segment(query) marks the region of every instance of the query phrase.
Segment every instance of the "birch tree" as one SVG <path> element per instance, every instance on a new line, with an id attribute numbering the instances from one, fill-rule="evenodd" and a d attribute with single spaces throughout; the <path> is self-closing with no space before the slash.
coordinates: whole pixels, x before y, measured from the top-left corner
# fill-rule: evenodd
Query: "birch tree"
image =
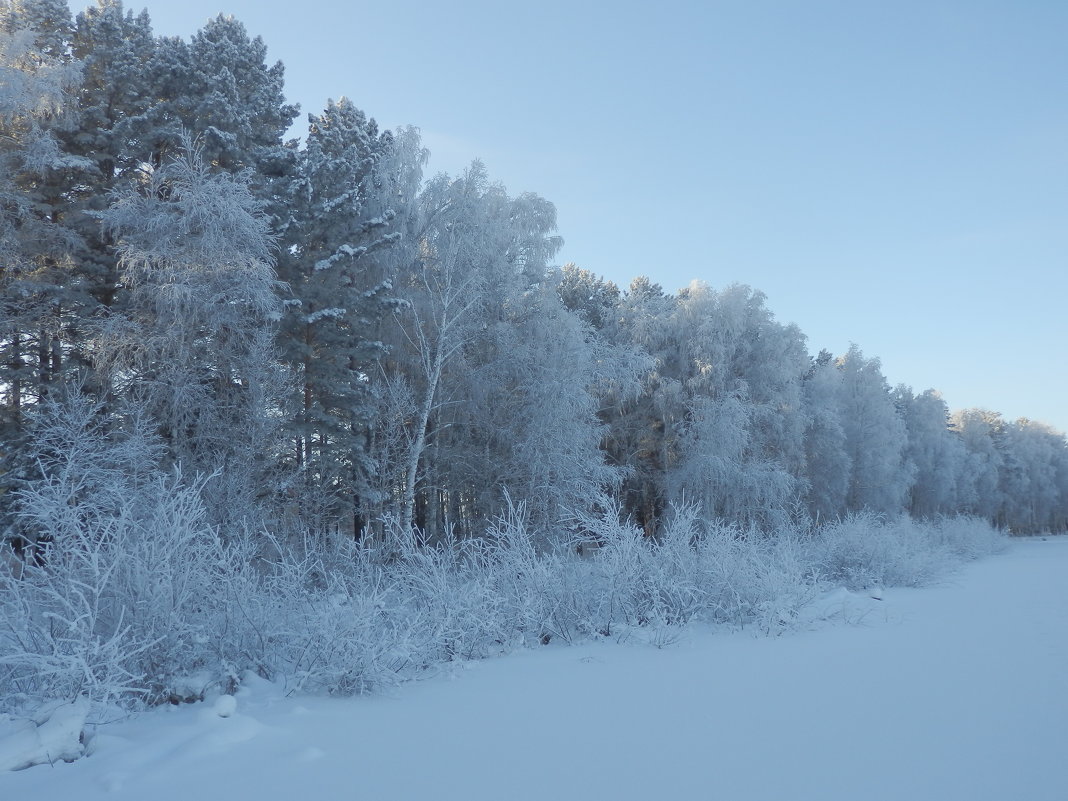
<path id="1" fill-rule="evenodd" d="M 831 353 L 824 349 L 815 359 L 805 378 L 804 389 L 806 428 L 804 433 L 805 453 L 805 475 L 807 487 L 807 504 L 809 515 L 817 522 L 833 520 L 846 513 L 846 498 L 849 490 L 852 462 L 847 450 L 847 442 L 842 420 L 842 376 Z"/>
<path id="2" fill-rule="evenodd" d="M 677 318 L 681 356 L 679 377 L 685 389 L 688 407 L 678 464 L 668 476 L 675 502 L 699 502 L 707 515 L 742 523 L 775 527 L 782 523 L 788 507 L 800 492 L 803 461 L 801 381 L 809 363 L 802 336 L 796 327 L 777 324 L 764 302 L 763 294 L 738 284 L 718 292 L 696 281 L 680 293 Z"/>
<path id="3" fill-rule="evenodd" d="M 906 495 L 912 480 L 911 471 L 903 456 L 907 442 L 907 429 L 895 405 L 878 359 L 865 357 L 857 346 L 853 345 L 836 363 L 842 377 L 842 421 L 847 451 L 852 468 L 846 502 L 850 510 L 869 509 L 879 513 L 897 514 L 904 510 Z"/>
<path id="4" fill-rule="evenodd" d="M 399 524 L 402 531 L 412 530 L 421 462 L 426 451 L 432 417 L 447 401 L 441 392 L 446 365 L 460 352 L 480 324 L 475 313 L 487 288 L 488 268 L 501 253 L 500 242 L 494 238 L 501 233 L 487 224 L 486 215 L 503 203 L 503 191 L 490 185 L 484 167 L 476 161 L 461 178 L 451 181 L 440 175 L 424 189 L 420 202 L 424 226 L 418 241 L 418 255 L 409 279 L 411 292 L 402 327 L 410 345 L 418 372 L 415 394 L 414 418 L 411 422 L 403 468 L 399 507 Z"/>
<path id="5" fill-rule="evenodd" d="M 110 372 L 117 391 L 134 400 L 157 424 L 172 463 L 181 463 L 188 475 L 220 473 L 208 488 L 209 505 L 219 521 L 230 522 L 255 514 L 270 450 L 278 405 L 277 364 L 273 347 L 273 328 L 281 314 L 267 220 L 245 185 L 225 174 L 213 174 L 192 147 L 180 158 L 153 172 L 143 187 L 118 198 L 104 218 L 118 244 L 122 281 L 131 289 L 130 307 L 126 315 L 113 315 L 98 340 L 98 359 Z"/>
<path id="6" fill-rule="evenodd" d="M 625 470 L 621 492 L 626 510 L 648 537 L 656 535 L 670 499 L 665 477 L 678 461 L 679 437 L 686 414 L 685 401 L 678 365 L 681 354 L 680 332 L 675 324 L 677 298 L 646 277 L 641 276 L 633 280 L 622 297 L 612 325 L 606 327 L 621 342 L 646 359 L 647 366 L 641 375 L 641 386 L 637 392 L 617 393 L 604 412 L 609 428 L 605 443 L 609 464 Z"/>
<path id="7" fill-rule="evenodd" d="M 958 510 L 958 481 L 964 467 L 964 446 L 949 426 L 949 410 L 940 394 L 932 389 L 915 396 L 909 387 L 900 387 L 895 392 L 897 405 L 906 425 L 908 441 L 904 456 L 914 472 L 909 494 L 908 506 L 909 514 L 920 519 L 942 514 L 952 514 Z"/>

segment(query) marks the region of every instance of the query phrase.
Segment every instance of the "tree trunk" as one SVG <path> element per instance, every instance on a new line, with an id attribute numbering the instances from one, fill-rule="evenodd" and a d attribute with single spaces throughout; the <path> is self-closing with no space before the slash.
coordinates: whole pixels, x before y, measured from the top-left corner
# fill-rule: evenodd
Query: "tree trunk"
<path id="1" fill-rule="evenodd" d="M 428 377 L 427 385 L 422 404 L 411 450 L 408 456 L 400 523 L 402 534 L 411 532 L 414 512 L 416 485 L 420 460 L 425 449 L 427 429 L 441 375 L 444 358 L 444 350 L 439 342 Z"/>

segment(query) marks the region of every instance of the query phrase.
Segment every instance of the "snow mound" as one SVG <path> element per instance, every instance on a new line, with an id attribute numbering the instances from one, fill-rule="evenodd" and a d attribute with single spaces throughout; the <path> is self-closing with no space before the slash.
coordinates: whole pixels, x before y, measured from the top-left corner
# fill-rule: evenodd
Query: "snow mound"
<path id="1" fill-rule="evenodd" d="M 797 611 L 795 623 L 803 627 L 812 627 L 824 622 L 839 621 L 851 624 L 859 624 L 871 615 L 874 610 L 878 609 L 884 594 L 882 590 L 873 590 L 862 592 L 855 592 L 839 587 L 824 593 Z"/>
<path id="2" fill-rule="evenodd" d="M 34 720 L 0 722 L 0 771 L 19 770 L 40 764 L 49 764 L 59 761 L 71 762 L 81 757 L 85 752 L 83 730 L 89 710 L 89 701 L 84 698 L 77 698 L 74 702 L 49 705 L 41 710 Z"/>
<path id="3" fill-rule="evenodd" d="M 213 707 L 215 712 L 219 717 L 226 718 L 230 717 L 237 711 L 237 699 L 232 695 L 221 695 L 215 702 Z"/>

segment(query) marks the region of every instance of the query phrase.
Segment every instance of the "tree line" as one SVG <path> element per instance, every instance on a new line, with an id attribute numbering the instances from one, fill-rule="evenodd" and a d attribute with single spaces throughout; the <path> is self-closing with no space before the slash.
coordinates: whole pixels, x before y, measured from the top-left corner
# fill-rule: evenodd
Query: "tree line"
<path id="1" fill-rule="evenodd" d="M 1036 422 L 976 409 L 951 412 L 938 392 L 889 387 L 878 362 L 854 346 L 844 355 L 810 354 L 802 331 L 777 321 L 758 290 L 739 284 L 716 290 L 699 281 L 672 294 L 644 276 L 623 288 L 575 265 L 553 266 L 560 245 L 553 204 L 534 194 L 511 195 L 476 161 L 461 175 L 424 177 L 427 154 L 414 127 L 385 130 L 345 97 L 309 116 L 302 140 L 286 139 L 299 110 L 284 99 L 283 66 L 266 62 L 266 46 L 233 17 L 217 16 L 188 40 L 154 36 L 147 11 L 135 15 L 116 0 L 103 0 L 74 16 L 64 0 L 6 0 L 0 4 L 0 500 L 5 537 L 23 550 L 35 543 L 15 500 L 54 458 L 41 452 L 54 406 L 86 401 L 112 443 L 148 429 L 140 460 L 153 471 L 179 471 L 202 494 L 211 524 L 225 532 L 244 526 L 381 538 L 386 530 L 419 531 L 425 539 L 477 536 L 519 502 L 543 546 L 572 538 L 592 509 L 615 508 L 655 539 L 673 508 L 697 508 L 703 517 L 770 531 L 803 521 L 833 521 L 857 511 L 926 518 L 969 513 L 1019 533 L 1068 529 L 1068 447 L 1063 434 Z"/>

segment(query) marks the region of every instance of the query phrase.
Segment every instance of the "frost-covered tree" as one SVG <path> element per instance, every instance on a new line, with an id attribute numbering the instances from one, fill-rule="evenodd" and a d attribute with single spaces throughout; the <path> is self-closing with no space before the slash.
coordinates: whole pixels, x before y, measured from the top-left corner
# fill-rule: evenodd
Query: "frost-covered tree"
<path id="1" fill-rule="evenodd" d="M 204 161 L 213 168 L 235 173 L 249 169 L 249 182 L 254 195 L 264 201 L 271 218 L 281 219 L 280 196 L 295 165 L 296 143 L 282 141 L 299 110 L 284 100 L 284 65 L 266 63 L 267 48 L 260 37 L 251 38 L 243 24 L 231 16 L 220 15 L 210 21 L 187 42 L 179 38 L 158 38 L 150 60 L 143 67 L 143 79 L 153 102 L 140 114 L 130 119 L 128 129 L 148 163 L 158 167 L 183 149 L 183 141 L 190 132 L 201 142 Z"/>
<path id="2" fill-rule="evenodd" d="M 491 182 L 478 162 L 455 181 L 441 175 L 428 184 L 421 197 L 421 227 L 415 239 L 414 266 L 402 277 L 400 289 L 408 308 L 397 317 L 402 337 L 385 363 L 394 398 L 406 402 L 402 471 L 395 482 L 400 523 L 436 533 L 451 525 L 472 533 L 505 506 L 507 493 L 525 502 L 538 527 L 544 529 L 573 505 L 586 504 L 612 477 L 597 446 L 600 438 L 595 386 L 606 369 L 598 363 L 582 322 L 563 306 L 548 273 L 548 262 L 559 246 L 553 205 L 534 195 L 509 196 L 503 188 Z"/>
<path id="3" fill-rule="evenodd" d="M 11 327 L 3 338 L 11 354 L 1 362 L 17 371 L 34 361 L 31 371 L 34 395 L 43 395 L 63 364 L 59 343 L 68 300 L 78 293 L 71 285 L 71 253 L 77 241 L 64 220 L 61 183 L 56 176 L 75 164 L 57 146 L 55 132 L 69 121 L 71 93 L 79 80 L 79 69 L 68 58 L 65 45 L 70 19 L 65 3 L 52 0 L 22 0 L 0 4 L 0 258 L 0 275 L 5 293 L 4 321 Z M 18 388 L 12 401 L 17 409 L 24 396 Z M 20 375 L 13 386 L 21 388 L 26 383 Z"/>
<path id="4" fill-rule="evenodd" d="M 109 369 L 115 389 L 135 402 L 158 425 L 172 462 L 181 463 L 187 474 L 219 472 L 206 494 L 217 520 L 232 521 L 255 513 L 257 498 L 270 489 L 262 485 L 276 425 L 278 385 L 273 342 L 274 326 L 281 313 L 267 219 L 245 185 L 226 174 L 214 174 L 193 149 L 152 173 L 144 186 L 116 199 L 104 219 L 118 243 L 123 282 L 130 290 L 129 312 L 113 316 L 100 335 L 97 358 Z"/>
<path id="5" fill-rule="evenodd" d="M 1065 442 L 1064 436 L 1045 425 L 1024 418 L 1005 426 L 1001 442 L 1004 460 L 1000 472 L 1000 487 L 1003 500 L 998 522 L 1014 531 L 1029 533 L 1052 530 L 1063 517 L 1063 506 L 1061 478 L 1064 470 Z"/>
<path id="6" fill-rule="evenodd" d="M 965 513 L 995 520 L 1002 505 L 1001 491 L 999 487 L 999 475 L 1004 463 L 1000 441 L 1004 435 L 1004 424 L 999 414 L 980 409 L 967 409 L 952 413 L 951 426 L 958 434 L 966 452 L 958 483 L 958 510 Z"/>
<path id="7" fill-rule="evenodd" d="M 287 503 L 310 527 L 381 530 L 391 517 L 405 530 L 476 532 L 513 500 L 523 501 L 528 523 L 543 533 L 611 487 L 626 515 L 646 534 L 661 536 L 671 502 L 699 502 L 707 516 L 771 527 L 799 510 L 823 521 L 860 508 L 931 516 L 962 509 L 1022 530 L 1065 524 L 1068 473 L 1059 439 L 1025 421 L 1009 424 L 990 414 L 961 413 L 947 428 L 945 405 L 935 393 L 890 392 L 877 363 L 854 348 L 839 360 L 808 358 L 802 333 L 775 321 L 762 294 L 742 285 L 716 291 L 697 283 L 672 295 L 645 277 L 624 290 L 574 265 L 550 269 L 558 244 L 553 205 L 533 194 L 511 197 L 477 164 L 457 179 L 422 180 L 425 152 L 414 129 L 383 132 L 347 99 L 312 117 L 305 145 L 283 139 L 297 111 L 284 97 L 282 64 L 268 64 L 266 46 L 233 17 L 216 16 L 189 40 L 153 37 L 148 15 L 128 13 L 120 0 L 97 0 L 73 21 L 65 0 L 0 0 L 0 478 L 9 482 L 26 415 L 76 375 L 81 392 L 112 404 L 139 403 L 158 425 L 170 458 L 192 473 L 224 471 L 207 489 L 212 508 L 236 514 L 269 484 L 261 480 L 267 459 L 301 478 L 284 483 Z M 263 237 L 276 235 L 283 307 Z M 275 388 L 279 370 L 293 379 L 280 395 Z M 199 161 L 185 152 L 190 137 L 198 141 Z"/>
<path id="8" fill-rule="evenodd" d="M 65 3 L 52 0 L 22 0 L 7 7 L 6 25 L 32 23 L 35 58 L 22 60 L 36 73 L 59 70 L 79 76 L 67 89 L 62 115 L 53 115 L 47 128 L 53 152 L 45 169 L 19 177 L 31 211 L 54 237 L 37 237 L 34 245 L 36 269 L 31 297 L 24 298 L 24 312 L 32 308 L 38 319 L 33 335 L 37 354 L 37 375 L 45 395 L 49 385 L 66 382 L 76 370 L 83 390 L 103 396 L 107 391 L 96 384 L 92 361 L 86 350 L 94 317 L 115 302 L 117 279 L 114 254 L 101 231 L 99 213 L 107 206 L 109 194 L 137 163 L 129 137 L 121 129 L 125 120 L 152 102 L 141 72 L 151 52 L 152 42 L 146 15 L 124 15 L 120 3 L 107 0 L 81 14 L 73 25 Z"/>
<path id="9" fill-rule="evenodd" d="M 907 492 L 912 482 L 911 470 L 903 457 L 908 438 L 905 425 L 895 405 L 878 359 L 865 357 L 857 346 L 853 345 L 846 354 L 838 359 L 837 366 L 842 375 L 841 396 L 842 422 L 847 451 L 852 467 L 846 502 L 850 510 L 869 509 L 876 512 L 897 514 L 904 510 Z"/>
<path id="10" fill-rule="evenodd" d="M 1055 479 L 1058 490 L 1058 501 L 1053 511 L 1050 526 L 1051 531 L 1068 531 L 1068 441 L 1063 432 L 1053 432 L 1055 436 L 1060 435 L 1059 441 L 1053 444 L 1054 455 L 1053 459 L 1056 473 Z"/>
<path id="11" fill-rule="evenodd" d="M 0 4 L 0 442 L 0 498 L 4 497 L 25 433 L 26 414 L 45 400 L 71 369 L 68 355 L 83 312 L 85 297 L 71 257 L 78 241 L 63 219 L 62 207 L 56 203 L 57 191 L 56 175 L 76 165 L 57 147 L 55 131 L 67 121 L 71 93 L 78 81 L 78 71 L 63 49 L 64 22 L 69 23 L 64 4 L 26 1 Z"/>
<path id="12" fill-rule="evenodd" d="M 614 324 L 618 315 L 621 298 L 621 292 L 615 284 L 579 267 L 573 263 L 567 263 L 560 269 L 557 284 L 557 291 L 566 308 L 575 313 L 596 331 L 603 331 Z"/>
<path id="13" fill-rule="evenodd" d="M 764 294 L 736 284 L 718 293 L 697 282 L 678 294 L 677 322 L 681 360 L 679 377 L 687 397 L 687 411 L 677 466 L 669 472 L 668 480 L 675 502 L 698 501 L 708 515 L 742 523 L 778 524 L 800 491 L 803 459 L 802 379 L 809 365 L 803 337 L 795 326 L 778 325 L 764 303 Z"/>
<path id="14" fill-rule="evenodd" d="M 327 504 L 322 513 L 346 518 L 359 529 L 377 468 L 370 452 L 371 430 L 376 422 L 375 384 L 381 375 L 377 365 L 386 348 L 379 337 L 383 317 L 400 303 L 393 297 L 390 250 L 400 241 L 399 218 L 414 198 L 398 191 L 391 170 L 395 140 L 346 99 L 330 103 L 323 114 L 310 117 L 308 137 L 299 159 L 299 171 L 288 192 L 288 221 L 284 229 L 279 266 L 280 277 L 288 283 L 291 294 L 279 333 L 279 353 L 294 375 L 294 397 L 286 429 L 305 487 Z"/>
<path id="15" fill-rule="evenodd" d="M 192 39 L 190 49 L 193 71 L 193 119 L 203 133 L 205 160 L 230 171 L 254 167 L 261 176 L 283 175 L 290 156 L 282 138 L 298 113 L 298 108 L 284 101 L 284 68 L 280 61 L 268 66 L 266 60 L 267 48 L 261 37 L 250 38 L 243 24 L 231 16 L 221 15 L 209 21 Z"/>
<path id="16" fill-rule="evenodd" d="M 101 228 L 99 214 L 108 205 L 110 193 L 131 176 L 140 162 L 136 148 L 124 128 L 126 121 L 152 103 L 141 72 L 152 51 L 152 40 L 146 13 L 136 18 L 123 12 L 120 2 L 105 0 L 79 15 L 73 27 L 68 16 L 52 13 L 40 16 L 50 22 L 50 49 L 61 53 L 68 70 L 77 70 L 79 80 L 69 93 L 64 113 L 50 129 L 56 145 L 56 158 L 33 188 L 33 205 L 38 216 L 66 234 L 62 259 L 45 251 L 37 257 L 50 267 L 50 279 L 40 286 L 37 298 L 47 304 L 47 324 L 37 327 L 39 352 L 50 352 L 49 369 L 38 371 L 52 383 L 67 381 L 75 370 L 82 390 L 100 397 L 106 396 L 87 349 L 95 318 L 116 304 L 119 290 L 114 250 Z"/>
<path id="17" fill-rule="evenodd" d="M 647 536 L 655 535 L 660 527 L 669 502 L 666 480 L 667 472 L 677 463 L 679 439 L 686 412 L 679 372 L 680 343 L 674 321 L 678 299 L 645 277 L 638 277 L 632 281 L 605 331 L 619 343 L 646 360 L 637 391 L 616 393 L 608 397 L 601 416 L 609 426 L 604 445 L 609 464 L 624 469 L 621 493 L 626 511 Z"/>
<path id="18" fill-rule="evenodd" d="M 71 32 L 71 13 L 67 0 L 4 0 L 0 5 L 0 28 L 10 33 L 18 31 L 32 31 L 32 45 L 39 58 L 46 62 L 56 63 L 68 60 L 69 40 Z"/>
<path id="19" fill-rule="evenodd" d="M 965 450 L 958 435 L 950 429 L 948 408 L 938 391 L 928 390 L 917 396 L 907 387 L 901 386 L 895 392 L 897 405 L 906 425 L 908 441 L 904 457 L 913 470 L 913 481 L 909 493 L 908 510 L 911 515 L 922 518 L 957 512 L 958 504 L 957 482 L 964 468 Z"/>
<path id="20" fill-rule="evenodd" d="M 100 0 L 77 16 L 71 40 L 71 52 L 81 66 L 82 78 L 75 100 L 72 123 L 59 133 L 64 152 L 80 158 L 83 168 L 67 177 L 68 183 L 64 193 L 65 213 L 69 225 L 77 232 L 80 246 L 75 256 L 79 269 L 95 302 L 109 309 L 116 304 L 119 291 L 115 249 L 100 225 L 99 215 L 109 205 L 111 193 L 137 178 L 137 173 L 150 154 L 137 135 L 135 121 L 152 107 L 155 99 L 143 73 L 153 57 L 155 46 L 147 12 L 136 15 L 124 9 L 120 0 Z"/>
<path id="21" fill-rule="evenodd" d="M 549 281 L 527 287 L 493 316 L 479 340 L 479 360 L 471 359 L 463 413 L 450 413 L 450 418 L 461 423 L 463 460 L 468 472 L 463 482 L 479 488 L 479 505 L 483 520 L 504 512 L 508 497 L 523 500 L 530 525 L 542 535 L 558 531 L 566 520 L 589 510 L 617 483 L 618 471 L 606 465 L 600 445 L 605 430 L 596 413 L 604 385 L 621 380 L 620 356 L 591 336 L 588 328 L 564 307 Z"/>
<path id="22" fill-rule="evenodd" d="M 823 350 L 815 359 L 804 380 L 805 415 L 805 476 L 807 487 L 807 506 L 809 514 L 815 522 L 836 520 L 847 512 L 846 500 L 849 489 L 852 464 L 847 448 L 846 436 L 842 421 L 842 374 L 830 352 Z"/>
<path id="23" fill-rule="evenodd" d="M 479 319 L 480 306 L 489 290 L 489 276 L 506 248 L 506 232 L 499 227 L 507 198 L 501 187 L 490 184 L 482 163 L 475 162 L 462 177 L 452 180 L 440 174 L 425 187 L 419 199 L 420 228 L 411 267 L 402 278 L 405 309 L 397 318 L 409 346 L 406 362 L 393 361 L 391 379 L 403 389 L 399 393 L 409 398 L 411 417 L 403 423 L 405 445 L 394 495 L 400 530 L 409 531 L 416 522 L 417 490 L 426 483 L 428 464 L 425 457 L 428 445 L 436 445 L 437 433 L 446 426 L 438 421 L 438 414 L 449 402 L 450 388 L 447 369 L 485 323 Z M 429 487 L 423 495 L 421 528 L 426 528 L 426 505 L 435 505 L 441 496 L 441 487 Z"/>

